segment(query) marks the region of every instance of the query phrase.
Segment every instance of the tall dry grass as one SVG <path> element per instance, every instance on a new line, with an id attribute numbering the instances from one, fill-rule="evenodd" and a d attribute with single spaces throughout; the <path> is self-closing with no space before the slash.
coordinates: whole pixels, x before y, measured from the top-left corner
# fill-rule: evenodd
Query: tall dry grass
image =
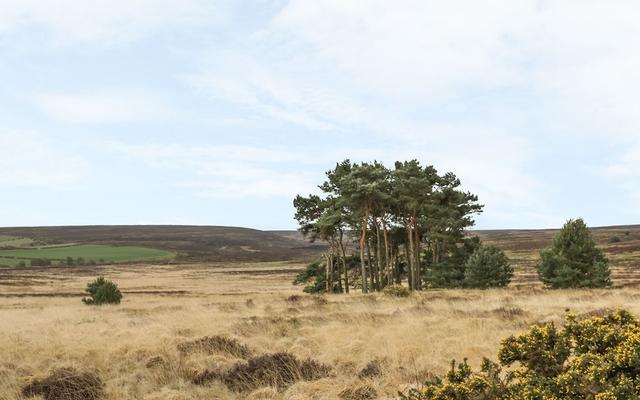
<path id="1" fill-rule="evenodd" d="M 582 313 L 604 308 L 626 307 L 633 312 L 639 313 L 640 289 L 546 291 L 533 287 L 481 291 L 461 290 L 431 291 L 404 298 L 390 298 L 380 294 L 325 297 L 326 301 L 307 295 L 289 298 L 301 290 L 289 284 L 297 265 L 260 264 L 254 265 L 159 267 L 114 267 L 97 271 L 44 270 L 26 273 L 14 272 L 11 280 L 6 270 L 0 290 L 0 399 L 20 399 L 22 388 L 34 378 L 44 376 L 57 368 L 69 367 L 95 373 L 105 384 L 105 399 L 334 399 L 360 393 L 372 393 L 369 389 L 358 392 L 356 388 L 367 385 L 374 389 L 379 398 L 395 398 L 397 391 L 420 382 L 430 375 L 444 373 L 452 358 L 468 357 L 471 364 L 477 366 L 483 356 L 494 357 L 501 339 L 534 324 L 552 321 L 561 322 L 566 309 Z M 248 393 L 234 393 L 215 380 L 205 385 L 195 385 L 191 380 L 203 370 L 221 371 L 243 360 L 242 354 L 222 349 L 178 351 L 180 344 L 215 335 L 236 339 L 257 355 L 278 352 L 289 352 L 301 359 L 311 358 L 333 367 L 333 376 L 314 381 L 300 381 L 283 390 L 260 388 Z M 79 297 L 66 297 L 82 291 L 88 280 L 100 273 L 119 283 L 125 297 L 119 306 L 90 307 L 82 304 Z M 382 376 L 370 378 L 358 373 L 374 359 L 381 368 Z"/>

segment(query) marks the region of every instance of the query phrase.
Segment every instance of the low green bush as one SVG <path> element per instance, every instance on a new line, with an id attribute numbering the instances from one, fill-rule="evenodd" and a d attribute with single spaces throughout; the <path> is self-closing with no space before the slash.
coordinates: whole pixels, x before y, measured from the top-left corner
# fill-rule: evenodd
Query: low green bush
<path id="1" fill-rule="evenodd" d="M 609 238 L 609 243 L 619 243 L 623 240 L 618 236 L 613 236 Z"/>
<path id="2" fill-rule="evenodd" d="M 395 297 L 407 297 L 411 294 L 408 288 L 399 284 L 395 284 L 386 287 L 383 292 L 385 295 Z"/>
<path id="3" fill-rule="evenodd" d="M 87 286 L 86 291 L 89 297 L 83 298 L 83 302 L 88 305 L 118 304 L 119 304 L 123 296 L 122 295 L 117 285 L 113 282 L 102 277 L 98 277 L 95 281 L 91 282 Z"/>
<path id="4" fill-rule="evenodd" d="M 623 309 L 601 317 L 581 318 L 569 313 L 564 327 L 558 328 L 552 324 L 532 327 L 529 332 L 503 339 L 498 355 L 498 364 L 485 358 L 479 372 L 473 372 L 466 360 L 460 364 L 453 363 L 447 376 L 426 383 L 422 389 L 412 389 L 399 395 L 402 400 L 581 400 L 630 400 L 640 398 L 640 321 Z"/>

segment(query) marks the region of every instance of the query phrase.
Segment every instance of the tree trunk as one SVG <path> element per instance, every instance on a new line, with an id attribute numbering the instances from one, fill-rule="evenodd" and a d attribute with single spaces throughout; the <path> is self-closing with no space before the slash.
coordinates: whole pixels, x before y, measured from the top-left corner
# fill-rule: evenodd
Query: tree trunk
<path id="1" fill-rule="evenodd" d="M 409 289 L 411 290 L 415 290 L 415 268 L 414 270 L 415 259 L 413 254 L 414 248 L 413 235 L 411 226 L 410 222 L 406 227 L 408 239 L 408 246 L 407 248 L 408 252 L 406 255 L 408 265 L 409 277 L 408 275 Z"/>
<path id="2" fill-rule="evenodd" d="M 414 238 L 414 244 L 415 248 L 414 253 L 415 260 L 414 271 L 414 287 L 417 291 L 421 289 L 421 279 L 420 250 L 420 241 L 418 229 L 417 220 L 416 210 L 413 211 L 412 219 Z"/>
<path id="3" fill-rule="evenodd" d="M 391 276 L 392 272 L 390 256 L 390 250 L 389 245 L 387 227 L 386 222 L 383 218 L 383 231 L 385 251 L 385 262 L 386 280 L 387 284 L 391 282 Z"/>
<path id="4" fill-rule="evenodd" d="M 365 251 L 367 231 L 368 221 L 368 209 L 367 209 L 363 218 L 361 230 L 360 245 L 360 253 L 361 269 L 362 289 L 363 293 L 368 293 L 367 282 L 366 270 L 365 263 Z"/>
<path id="5" fill-rule="evenodd" d="M 340 248 L 342 255 L 343 264 L 344 278 L 344 283 L 345 291 L 348 295 L 349 291 L 349 287 L 348 270 L 346 260 L 346 254 L 343 241 L 343 233 L 341 229 L 340 231 Z"/>
<path id="6" fill-rule="evenodd" d="M 325 290 L 328 294 L 329 292 L 329 271 L 330 267 L 329 258 L 328 254 L 325 254 Z"/>
<path id="7" fill-rule="evenodd" d="M 383 286 L 382 277 L 383 268 L 381 250 L 381 243 L 380 226 L 377 220 L 375 221 L 376 235 L 376 255 L 377 261 L 376 259 L 377 278 L 378 290 L 381 290 Z"/>
<path id="8" fill-rule="evenodd" d="M 370 285 L 371 290 L 377 290 L 377 287 L 375 281 L 376 276 L 372 262 L 370 244 L 370 238 L 367 238 L 366 242 L 367 264 L 369 269 L 369 273 Z"/>

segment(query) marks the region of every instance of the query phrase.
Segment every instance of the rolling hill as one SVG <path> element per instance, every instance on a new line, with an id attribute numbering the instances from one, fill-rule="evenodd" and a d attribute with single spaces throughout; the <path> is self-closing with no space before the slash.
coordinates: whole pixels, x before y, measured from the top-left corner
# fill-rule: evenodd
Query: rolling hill
<path id="1" fill-rule="evenodd" d="M 246 261 L 250 262 L 269 261 L 304 261 L 314 259 L 325 247 L 320 244 L 312 244 L 276 233 L 244 228 L 213 226 L 191 226 L 134 225 L 130 226 L 77 226 L 0 228 L 0 235 L 32 239 L 36 243 L 49 245 L 64 244 L 95 244 L 119 246 L 141 246 L 147 248 L 167 250 L 177 253 L 177 262 L 206 261 L 216 262 L 233 261 Z"/>

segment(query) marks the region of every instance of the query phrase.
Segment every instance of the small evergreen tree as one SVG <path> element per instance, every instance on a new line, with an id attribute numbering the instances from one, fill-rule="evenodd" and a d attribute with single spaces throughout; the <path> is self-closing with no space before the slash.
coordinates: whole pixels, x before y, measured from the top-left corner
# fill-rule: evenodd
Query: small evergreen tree
<path id="1" fill-rule="evenodd" d="M 303 290 L 306 293 L 320 293 L 326 291 L 326 280 L 324 271 L 325 271 L 326 266 L 319 261 L 317 261 L 307 265 L 303 271 L 299 272 L 293 282 L 294 285 L 307 284 Z"/>
<path id="2" fill-rule="evenodd" d="M 441 254 L 441 261 L 434 263 L 428 263 L 425 273 L 425 280 L 427 287 L 434 288 L 459 288 L 464 286 L 465 280 L 465 272 L 466 264 L 469 258 L 481 245 L 480 238 L 476 237 L 467 238 L 463 239 L 460 245 L 451 246 L 446 254 Z M 428 258 L 432 257 L 432 253 L 427 252 Z"/>
<path id="3" fill-rule="evenodd" d="M 98 277 L 96 280 L 88 284 L 86 290 L 85 290 L 89 296 L 88 298 L 83 298 L 83 302 L 88 305 L 117 304 L 119 304 L 122 298 L 122 295 L 117 285 L 113 282 L 102 277 Z"/>
<path id="4" fill-rule="evenodd" d="M 507 257 L 502 250 L 494 246 L 489 245 L 479 247 L 469 258 L 465 265 L 465 286 L 473 288 L 480 288 L 482 289 L 494 287 L 504 287 L 508 285 L 513 275 L 513 269 Z"/>
<path id="5" fill-rule="evenodd" d="M 601 250 L 597 248 L 590 232 L 582 219 L 568 220 L 560 232 L 554 239 L 552 247 L 541 251 L 541 259 L 538 265 L 538 273 L 540 278 L 545 285 L 552 288 L 589 288 L 606 287 L 610 285 L 610 273 L 607 259 Z"/>

